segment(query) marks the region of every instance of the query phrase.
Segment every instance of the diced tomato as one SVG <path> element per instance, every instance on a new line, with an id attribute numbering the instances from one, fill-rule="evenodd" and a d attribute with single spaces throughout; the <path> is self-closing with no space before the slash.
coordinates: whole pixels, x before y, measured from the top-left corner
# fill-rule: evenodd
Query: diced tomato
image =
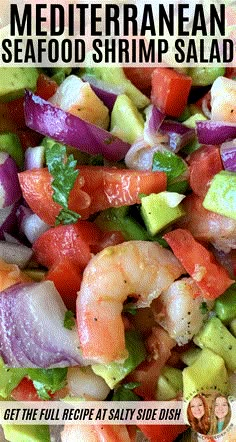
<path id="1" fill-rule="evenodd" d="M 23 105 L 24 101 L 24 97 L 20 97 L 20 98 L 4 103 L 0 103 L 0 110 L 1 120 L 3 119 L 5 122 L 5 124 L 9 124 L 9 129 L 7 128 L 4 130 L 10 130 L 14 127 L 15 129 L 25 127 L 24 109 Z"/>
<path id="2" fill-rule="evenodd" d="M 53 281 L 56 288 L 60 294 L 68 310 L 75 311 L 76 307 L 77 291 L 78 293 L 82 279 L 82 273 L 75 263 L 69 259 L 65 257 L 56 262 L 50 269 L 46 275 L 45 279 Z"/>
<path id="3" fill-rule="evenodd" d="M 11 396 L 13 400 L 20 401 L 40 401 L 42 400 L 38 395 L 33 383 L 29 378 L 25 377 L 21 381 L 15 389 L 11 392 Z"/>
<path id="4" fill-rule="evenodd" d="M 189 156 L 188 162 L 190 165 L 190 185 L 193 191 L 199 196 L 205 196 L 207 192 L 214 175 L 221 171 L 223 168 L 220 152 L 219 146 L 211 145 L 203 146 L 194 152 Z"/>
<path id="5" fill-rule="evenodd" d="M 96 254 L 97 253 L 107 247 L 116 245 L 120 244 L 125 241 L 125 240 L 121 232 L 119 231 L 108 231 L 106 232 L 101 232 L 100 240 L 99 240 L 97 244 L 93 245 L 91 245 L 91 252 Z"/>
<path id="6" fill-rule="evenodd" d="M 126 379 L 127 382 L 138 382 L 141 384 L 133 391 L 146 400 L 156 400 L 157 381 L 160 374 L 161 370 L 164 366 L 169 358 L 171 354 L 171 350 L 174 346 L 175 342 L 162 327 L 158 326 L 154 326 L 150 335 L 146 340 L 145 344 L 149 353 L 152 357 L 154 358 L 148 361 L 146 360 L 139 365 Z"/>
<path id="7" fill-rule="evenodd" d="M 58 85 L 56 82 L 46 75 L 42 73 L 38 76 L 35 94 L 46 100 L 47 100 L 54 95 L 58 87 Z"/>
<path id="8" fill-rule="evenodd" d="M 96 236 L 100 230 L 92 223 L 85 221 L 79 221 L 75 224 L 69 225 L 60 225 L 52 228 L 43 233 L 33 244 L 33 248 L 37 261 L 46 267 L 50 268 L 52 266 L 63 258 L 67 258 L 73 261 L 78 267 L 78 269 L 84 269 L 91 257 L 90 245 L 98 242 L 99 238 Z"/>
<path id="9" fill-rule="evenodd" d="M 196 102 L 195 104 L 198 108 L 199 106 L 199 111 L 202 112 L 203 110 L 202 106 L 204 101 L 206 106 L 210 112 L 211 106 L 211 93 L 209 89 L 201 98 L 199 98 Z"/>
<path id="10" fill-rule="evenodd" d="M 236 68 L 234 67 L 228 67 L 226 68 L 225 77 L 226 77 L 231 79 L 235 77 L 236 77 Z"/>
<path id="11" fill-rule="evenodd" d="M 155 68 L 151 67 L 130 67 L 124 66 L 124 72 L 127 78 L 143 93 L 147 96 L 150 96 L 151 90 L 151 86 L 152 74 Z"/>
<path id="12" fill-rule="evenodd" d="M 180 261 L 186 270 L 195 281 L 198 286 L 203 292 L 203 296 L 208 299 L 214 299 L 221 295 L 234 281 L 230 279 L 228 272 L 218 263 L 213 254 L 197 241 L 194 238 L 188 230 L 182 229 L 176 229 L 164 235 L 164 238 L 172 249 L 175 255 Z"/>
<path id="13" fill-rule="evenodd" d="M 162 172 L 142 171 L 93 166 L 80 166 L 78 176 L 69 198 L 69 208 L 80 214 L 83 219 L 87 219 L 92 214 L 110 207 L 116 207 L 140 203 L 140 194 L 157 193 L 166 190 L 166 174 Z M 54 225 L 56 217 L 60 210 L 60 206 L 52 200 L 53 191 L 51 185 L 52 178 L 47 169 L 35 169 L 22 172 L 18 175 L 23 195 L 31 209 L 42 219 L 50 225 Z"/>
<path id="14" fill-rule="evenodd" d="M 166 68 L 156 68 L 152 74 L 151 102 L 158 107 L 161 111 L 170 116 L 179 117 L 184 110 L 186 106 L 188 99 L 192 83 L 191 77 L 182 74 L 172 69 Z"/>
<path id="15" fill-rule="evenodd" d="M 29 147 L 33 147 L 37 146 L 41 143 L 43 136 L 40 134 L 26 127 L 15 131 L 19 138 L 21 143 L 22 148 L 25 150 Z"/>
<path id="16" fill-rule="evenodd" d="M 151 442 L 174 442 L 178 435 L 179 435 L 185 431 L 189 427 L 186 425 L 138 425 L 139 428 L 142 432 L 149 440 Z"/>

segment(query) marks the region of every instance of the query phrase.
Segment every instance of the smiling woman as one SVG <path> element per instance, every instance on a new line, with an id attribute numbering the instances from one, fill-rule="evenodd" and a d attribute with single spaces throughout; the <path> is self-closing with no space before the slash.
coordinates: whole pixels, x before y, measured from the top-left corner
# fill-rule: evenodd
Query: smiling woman
<path id="1" fill-rule="evenodd" d="M 193 430 L 197 431 L 199 433 L 203 434 L 207 434 L 209 430 L 209 412 L 206 400 L 204 396 L 200 394 L 199 394 L 194 397 L 193 397 L 189 403 L 187 411 L 188 420 Z"/>

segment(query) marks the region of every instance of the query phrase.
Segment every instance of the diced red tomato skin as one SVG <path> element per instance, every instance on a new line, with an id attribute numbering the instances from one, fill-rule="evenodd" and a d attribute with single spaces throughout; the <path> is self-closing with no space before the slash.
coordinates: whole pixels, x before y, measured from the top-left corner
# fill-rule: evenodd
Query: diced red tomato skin
<path id="1" fill-rule="evenodd" d="M 190 164 L 189 172 L 190 170 L 190 185 L 194 193 L 200 196 L 205 196 L 207 192 L 210 185 L 211 181 L 215 175 L 223 169 L 219 146 L 211 145 L 201 147 L 190 155 L 188 159 L 188 163 Z"/>
<path id="2" fill-rule="evenodd" d="M 157 193 L 166 190 L 167 179 L 165 173 L 161 172 L 141 171 L 92 166 L 80 166 L 78 176 L 69 198 L 69 208 L 80 214 L 82 219 L 86 219 L 92 214 L 110 207 L 117 207 L 140 203 L 140 194 L 144 194 Z M 52 177 L 46 168 L 40 169 L 29 170 L 22 172 L 18 175 L 23 195 L 31 209 L 42 219 L 50 225 L 54 225 L 56 217 L 60 210 L 60 206 L 52 200 L 53 191 L 51 185 Z"/>
<path id="3" fill-rule="evenodd" d="M 91 245 L 91 252 L 96 254 L 102 250 L 107 247 L 116 245 L 120 244 L 125 241 L 125 240 L 121 232 L 119 231 L 109 231 L 105 232 L 101 232 L 100 240 L 99 240 L 97 244 Z"/>
<path id="4" fill-rule="evenodd" d="M 54 227 L 43 233 L 33 244 L 33 250 L 37 261 L 47 268 L 51 267 L 61 259 L 66 257 L 71 260 L 77 265 L 79 269 L 84 269 L 91 257 L 90 248 L 89 243 L 84 239 L 83 232 L 80 231 L 80 220 L 78 223 L 71 225 L 62 225 Z M 90 241 L 93 241 L 92 237 Z"/>
<path id="5" fill-rule="evenodd" d="M 151 442 L 174 442 L 178 435 L 179 435 L 185 431 L 189 427 L 186 425 L 138 425 L 139 428 L 142 432 L 149 440 Z"/>
<path id="6" fill-rule="evenodd" d="M 15 131 L 19 138 L 22 146 L 23 150 L 25 150 L 29 147 L 33 147 L 38 146 L 41 142 L 43 137 L 42 136 L 42 135 L 26 127 Z"/>
<path id="7" fill-rule="evenodd" d="M 76 309 L 76 305 L 77 293 L 79 291 L 82 279 L 82 273 L 78 267 L 76 266 L 74 262 L 67 258 L 62 258 L 52 266 L 46 275 L 45 280 L 49 280 L 53 282 L 56 288 L 60 294 L 62 299 L 68 310 L 74 311 L 74 313 Z"/>
<path id="8" fill-rule="evenodd" d="M 124 68 L 124 72 L 126 76 L 141 92 L 147 96 L 150 96 L 151 90 L 151 88 L 152 74 L 155 68 L 151 67 L 129 67 L 125 66 Z"/>
<path id="9" fill-rule="evenodd" d="M 46 100 L 47 100 L 54 95 L 58 87 L 58 85 L 56 82 L 46 75 L 42 73 L 38 76 L 35 94 Z"/>
<path id="10" fill-rule="evenodd" d="M 32 381 L 26 377 L 21 380 L 21 381 L 18 385 L 11 393 L 11 397 L 16 401 L 42 401 L 42 399 L 38 396 L 37 391 L 34 386 Z"/>
<path id="11" fill-rule="evenodd" d="M 232 78 L 236 77 L 236 68 L 234 67 L 226 67 L 225 77 L 232 79 Z"/>
<path id="12" fill-rule="evenodd" d="M 228 272 L 218 263 L 213 254 L 197 241 L 194 238 L 188 230 L 182 229 L 176 229 L 164 235 L 164 238 L 172 249 L 173 252 L 180 261 L 186 270 L 195 281 L 198 286 L 203 292 L 203 296 L 207 299 L 214 299 L 220 296 L 234 281 L 230 279 Z"/>
<path id="13" fill-rule="evenodd" d="M 191 77 L 181 74 L 172 69 L 166 68 L 156 68 L 152 74 L 152 83 L 151 98 L 151 102 L 158 107 L 161 111 L 170 116 L 175 117 L 179 117 L 186 107 L 190 91 L 192 85 L 192 81 Z"/>

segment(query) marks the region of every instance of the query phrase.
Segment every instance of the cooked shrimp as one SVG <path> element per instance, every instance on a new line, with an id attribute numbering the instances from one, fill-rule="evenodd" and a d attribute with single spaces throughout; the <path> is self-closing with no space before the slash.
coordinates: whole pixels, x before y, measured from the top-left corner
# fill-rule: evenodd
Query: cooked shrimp
<path id="1" fill-rule="evenodd" d="M 69 395 L 78 397 L 83 398 L 86 400 L 105 400 L 110 390 L 104 379 L 96 374 L 92 371 L 91 367 L 68 367 L 67 381 L 68 393 Z"/>
<path id="2" fill-rule="evenodd" d="M 199 289 L 192 278 L 183 278 L 172 283 L 168 289 L 163 292 L 160 296 L 153 304 L 154 316 L 156 320 L 169 334 L 179 345 L 183 345 L 190 341 L 194 335 L 198 332 L 207 316 L 207 311 L 205 312 L 201 308 L 201 304 L 205 301 L 199 292 Z M 212 306 L 212 303 L 206 302 L 209 308 Z"/>
<path id="3" fill-rule="evenodd" d="M 100 362 L 123 361 L 128 355 L 125 345 L 124 327 L 121 315 L 124 301 L 130 296 L 137 298 L 137 307 L 148 307 L 153 300 L 160 295 L 162 291 L 167 289 L 173 281 L 181 275 L 184 271 L 181 265 L 172 252 L 155 243 L 146 241 L 131 241 L 106 248 L 91 259 L 84 272 L 83 278 L 77 300 L 77 320 L 81 346 L 84 357 Z"/>
<path id="4" fill-rule="evenodd" d="M 78 77 L 74 75 L 69 75 L 58 88 L 55 94 L 48 100 L 53 104 L 74 115 L 79 117 L 84 120 L 106 129 L 108 128 L 109 120 L 109 113 L 108 109 L 98 97 L 92 89 L 89 83 L 83 81 Z"/>
<path id="5" fill-rule="evenodd" d="M 28 282 L 32 281 L 32 279 L 22 272 L 17 265 L 7 263 L 1 259 L 0 260 L 0 291 L 2 291 L 14 284 L 22 282 Z"/>
<path id="6" fill-rule="evenodd" d="M 134 144 L 132 144 L 130 148 L 125 157 L 125 163 L 128 168 L 138 170 L 152 170 L 153 159 L 154 153 L 164 148 L 161 144 L 162 141 L 166 141 L 166 135 L 160 135 L 160 141 L 161 142 L 154 146 L 151 146 L 146 142 L 142 139 L 137 140 Z"/>
<path id="7" fill-rule="evenodd" d="M 227 253 L 232 249 L 236 249 L 236 222 L 234 219 L 206 210 L 202 204 L 202 198 L 192 194 L 192 195 L 186 197 L 183 204 L 186 214 L 182 219 L 178 221 L 178 225 L 187 229 L 192 233 L 195 238 L 212 243 L 218 250 L 221 250 Z"/>
<path id="8" fill-rule="evenodd" d="M 221 121 L 236 122 L 236 82 L 233 80 L 225 77 L 219 76 L 214 82 L 211 89 L 211 119 Z"/>
<path id="9" fill-rule="evenodd" d="M 63 432 L 61 434 L 61 442 L 76 442 L 80 441 L 93 442 L 131 442 L 134 440 L 132 436 L 125 425 L 65 425 Z"/>

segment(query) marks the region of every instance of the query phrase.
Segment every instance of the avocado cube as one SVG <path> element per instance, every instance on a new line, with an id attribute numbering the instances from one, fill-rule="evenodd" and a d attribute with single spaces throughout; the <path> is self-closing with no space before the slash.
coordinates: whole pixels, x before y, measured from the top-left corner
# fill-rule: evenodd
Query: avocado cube
<path id="1" fill-rule="evenodd" d="M 0 67 L 0 101 L 7 101 L 14 98 L 18 97 L 24 93 L 24 89 L 27 88 L 33 90 L 36 88 L 37 79 L 39 74 L 38 69 L 33 67 Z"/>
<path id="2" fill-rule="evenodd" d="M 10 368 L 5 365 L 2 359 L 0 359 L 0 396 L 5 399 L 9 396 L 11 392 L 20 382 L 27 374 L 27 369 L 23 368 Z"/>
<path id="3" fill-rule="evenodd" d="M 191 366 L 184 368 L 183 373 L 183 392 L 185 400 L 189 400 L 198 393 L 203 391 L 212 390 L 220 391 L 226 395 L 229 390 L 229 382 L 228 375 L 223 358 L 207 348 L 204 348 L 199 355 L 195 361 Z"/>
<path id="4" fill-rule="evenodd" d="M 157 194 L 151 194 L 141 198 L 141 214 L 147 229 L 149 233 L 153 236 L 172 223 L 181 217 L 186 213 L 180 203 L 185 196 L 174 192 L 165 191 Z"/>
<path id="5" fill-rule="evenodd" d="M 117 98 L 113 107 L 111 115 L 111 129 L 112 133 L 117 134 L 122 140 L 127 142 L 131 144 L 135 142 L 138 138 L 142 136 L 144 128 L 144 120 L 142 115 L 128 96 L 124 94 L 120 94 Z"/>
<path id="6" fill-rule="evenodd" d="M 6 424 L 2 425 L 4 431 L 4 435 L 8 442 L 50 442 L 50 436 L 49 427 L 46 425 L 24 425 Z"/>
<path id="7" fill-rule="evenodd" d="M 183 387 L 182 372 L 181 370 L 170 366 L 165 366 L 162 370 L 157 383 L 157 389 L 156 396 L 157 400 L 163 400 L 163 401 L 172 399 L 176 398 L 177 394 L 181 391 Z"/>
<path id="8" fill-rule="evenodd" d="M 102 67 L 98 67 L 86 68 L 86 73 L 92 75 L 108 84 L 116 86 L 126 94 L 130 98 L 137 108 L 142 109 L 146 107 L 150 102 L 149 98 L 144 95 L 140 90 L 136 88 L 132 82 L 127 78 L 122 67 L 117 66 L 115 67 L 110 67 L 109 69 L 105 69 Z"/>
<path id="9" fill-rule="evenodd" d="M 215 175 L 211 183 L 204 200 L 203 203 L 204 208 L 211 211 L 236 220 L 236 173 L 224 170 Z"/>
<path id="10" fill-rule="evenodd" d="M 233 284 L 232 286 L 227 289 L 225 293 L 223 293 L 220 297 L 216 299 L 215 304 L 214 311 L 215 309 L 216 314 L 222 322 L 227 323 L 236 318 L 236 284 Z"/>
<path id="11" fill-rule="evenodd" d="M 191 348 L 185 352 L 181 354 L 180 358 L 182 362 L 184 362 L 185 365 L 189 366 L 193 364 L 199 356 L 202 350 L 200 348 L 196 347 L 197 348 Z"/>
<path id="12" fill-rule="evenodd" d="M 230 329 L 233 335 L 236 337 L 236 318 L 232 320 L 230 324 Z"/>
<path id="13" fill-rule="evenodd" d="M 217 317 L 212 317 L 194 338 L 194 342 L 202 348 L 206 347 L 214 352 L 223 358 L 228 369 L 235 371 L 236 369 L 236 338 L 234 337 Z"/>
<path id="14" fill-rule="evenodd" d="M 141 335 L 136 331 L 131 330 L 126 333 L 126 347 L 129 353 L 128 358 L 122 363 L 114 362 L 107 364 L 96 364 L 92 365 L 92 369 L 94 373 L 102 377 L 110 388 L 113 389 L 115 385 L 123 379 L 141 363 L 146 357 L 146 350 Z"/>
<path id="15" fill-rule="evenodd" d="M 189 69 L 188 71 L 188 75 L 192 77 L 192 85 L 195 86 L 206 86 L 210 85 L 220 76 L 224 76 L 225 72 L 225 68 L 223 67 L 203 67 L 197 66 L 199 67 L 194 67 Z"/>
<path id="16" fill-rule="evenodd" d="M 24 164 L 24 155 L 19 136 L 12 132 L 4 132 L 0 134 L 0 151 L 6 152 L 13 158 L 20 169 L 22 169 Z"/>
<path id="17" fill-rule="evenodd" d="M 190 128 L 196 128 L 196 122 L 199 121 L 204 121 L 208 119 L 203 115 L 203 114 L 199 112 L 200 113 L 195 113 L 195 114 L 190 116 L 188 119 L 183 122 L 184 125 Z"/>
<path id="18" fill-rule="evenodd" d="M 177 394 L 177 393 L 174 387 L 168 381 L 165 376 L 161 374 L 158 379 L 157 385 L 156 400 L 163 401 L 167 401 L 175 398 Z"/>

